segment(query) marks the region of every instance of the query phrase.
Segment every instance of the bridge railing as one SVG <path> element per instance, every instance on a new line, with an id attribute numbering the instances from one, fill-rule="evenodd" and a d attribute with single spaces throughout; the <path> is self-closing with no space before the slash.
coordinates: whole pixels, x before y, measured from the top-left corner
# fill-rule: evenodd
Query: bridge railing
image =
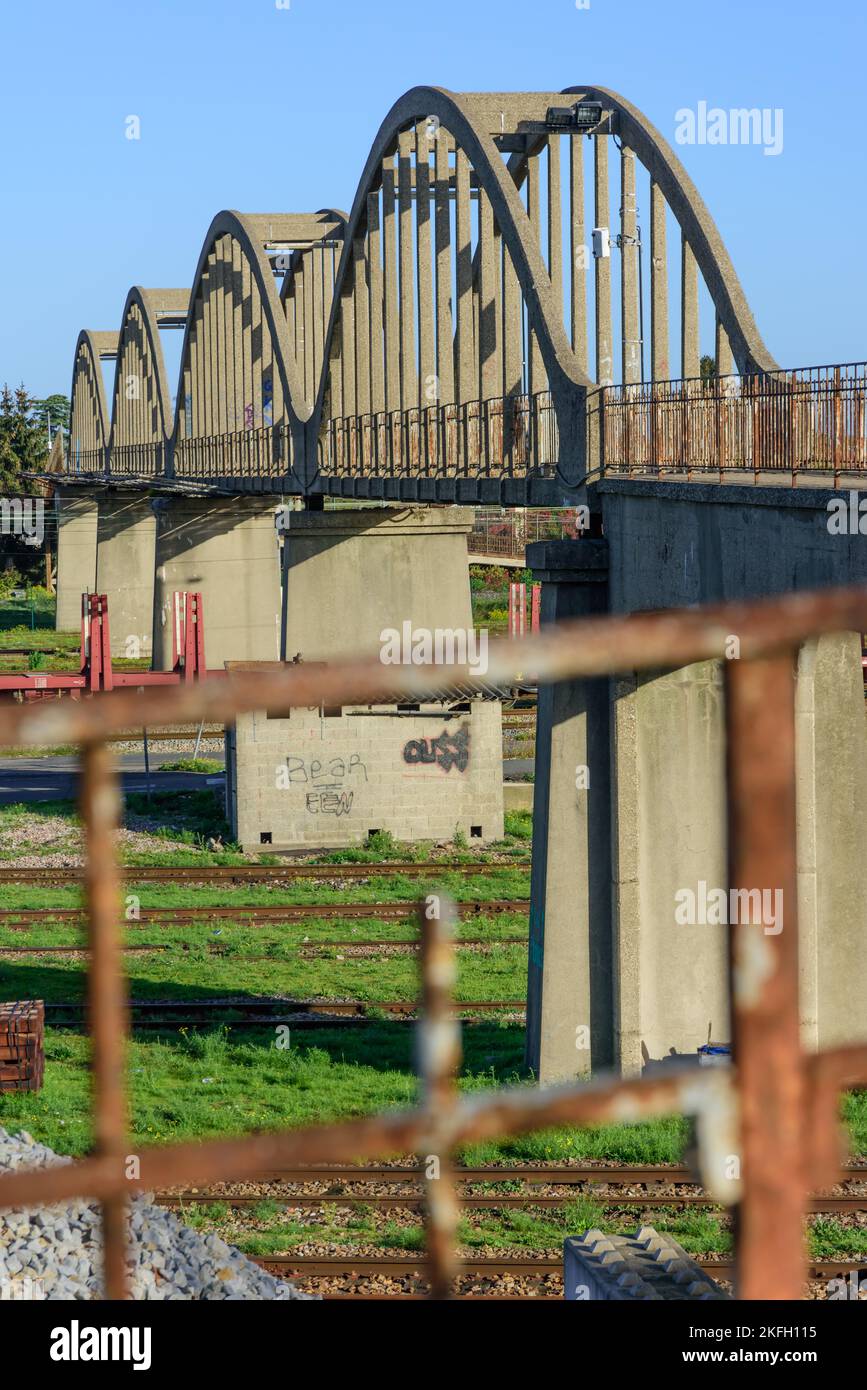
<path id="1" fill-rule="evenodd" d="M 515 395 L 459 404 L 446 403 L 411 409 L 334 418 L 324 423 L 319 442 L 319 470 L 323 475 L 352 478 L 480 478 L 525 477 L 531 473 L 552 475 L 558 461 L 559 446 L 556 417 L 551 395 L 545 392 L 530 395 Z"/>
<path id="2" fill-rule="evenodd" d="M 789 477 L 793 484 L 799 474 L 814 475 L 834 486 L 845 474 L 867 473 L 867 364 L 857 363 L 750 376 L 733 376 L 605 387 L 600 392 L 603 472 L 636 476 L 704 476 L 732 482 Z"/>
<path id="3" fill-rule="evenodd" d="M 76 450 L 74 444 L 68 451 L 65 461 L 65 472 L 70 476 L 83 475 L 89 476 L 104 474 L 106 466 L 108 451 L 102 448 L 83 450 Z"/>
<path id="4" fill-rule="evenodd" d="M 292 459 L 292 442 L 290 428 L 284 424 L 208 436 L 181 438 L 176 441 L 174 449 L 174 475 L 180 478 L 207 479 L 217 477 L 281 477 L 290 470 Z"/>
<path id="5" fill-rule="evenodd" d="M 123 445 L 115 445 L 110 451 L 110 474 L 129 476 L 159 476 L 166 472 L 166 447 L 164 443 L 153 443 L 135 443 Z"/>

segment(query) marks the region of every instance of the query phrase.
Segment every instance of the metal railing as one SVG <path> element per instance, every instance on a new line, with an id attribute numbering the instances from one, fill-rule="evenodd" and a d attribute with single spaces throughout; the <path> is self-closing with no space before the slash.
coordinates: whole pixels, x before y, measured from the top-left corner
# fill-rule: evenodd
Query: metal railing
<path id="1" fill-rule="evenodd" d="M 77 450 L 73 445 L 68 451 L 65 461 L 65 472 L 72 476 L 83 475 L 87 476 L 103 474 L 105 470 L 108 450 L 104 448 Z"/>
<path id="2" fill-rule="evenodd" d="M 159 442 L 137 443 L 112 446 L 109 455 L 110 474 L 128 476 L 157 476 L 165 473 L 166 455 L 166 444 Z"/>
<path id="3" fill-rule="evenodd" d="M 539 541 L 580 538 L 582 531 L 578 509 L 476 508 L 473 527 L 467 538 L 469 553 L 490 556 L 500 556 L 511 559 L 523 559 L 527 545 Z"/>
<path id="4" fill-rule="evenodd" d="M 205 479 L 217 477 L 282 477 L 291 470 L 293 453 L 291 431 L 287 424 L 199 437 L 179 438 L 174 444 L 174 475 L 182 478 Z"/>
<path id="5" fill-rule="evenodd" d="M 602 471 L 609 475 L 703 477 L 707 480 L 756 482 L 764 475 L 769 481 L 809 474 L 834 486 L 846 476 L 867 473 L 867 364 L 859 363 L 741 377 L 733 376 L 605 387 L 600 391 Z"/>
<path id="6" fill-rule="evenodd" d="M 351 478 L 521 478 L 531 474 L 552 476 L 558 461 L 558 436 L 555 412 L 550 392 L 520 395 L 336 418 L 324 422 L 319 444 L 319 469 L 322 475 Z"/>
<path id="7" fill-rule="evenodd" d="M 603 387 L 587 396 L 590 428 L 599 431 L 599 467 L 601 474 L 729 482 L 788 481 L 795 485 L 799 477 L 830 485 L 867 476 L 867 363 L 857 363 L 744 376 L 701 378 Z M 345 417 L 324 421 L 318 444 L 318 469 L 324 477 L 348 478 L 513 479 L 554 476 L 560 462 L 560 439 L 555 407 L 549 391 Z M 176 440 L 173 471 L 181 478 L 278 477 L 288 475 L 294 463 L 291 428 L 281 425 Z M 165 452 L 159 444 L 132 444 L 111 450 L 110 471 L 120 475 L 155 476 L 165 471 Z M 67 473 L 102 473 L 106 453 L 97 449 L 68 457 Z"/>
<path id="8" fill-rule="evenodd" d="M 448 1297 L 459 1266 L 455 1246 L 458 1203 L 450 1157 L 460 1146 L 559 1125 L 589 1125 L 683 1112 L 696 1116 L 700 1178 L 710 1191 L 738 1204 L 736 1241 L 737 1293 L 742 1299 L 801 1298 L 806 1270 L 803 1224 L 809 1193 L 838 1181 L 841 1152 L 839 1094 L 842 1087 L 867 1084 L 867 1045 L 843 1046 L 814 1055 L 802 1052 L 799 1022 L 794 665 L 798 646 L 810 637 L 835 631 L 867 631 L 867 588 L 782 597 L 767 602 L 569 622 L 525 641 L 492 646 L 486 681 L 511 685 L 520 670 L 535 669 L 543 682 L 672 667 L 725 657 L 729 633 L 739 634 L 740 659 L 725 662 L 729 884 L 752 904 L 756 889 L 784 891 L 786 930 L 761 937 L 761 971 L 744 967 L 756 958 L 755 934 L 762 931 L 760 908 L 728 928 L 733 1068 L 724 1071 L 676 1065 L 636 1079 L 604 1078 L 542 1090 L 519 1085 L 459 1099 L 456 1089 L 459 1037 L 448 1007 L 453 976 L 447 905 L 421 912 L 423 1005 L 419 1052 L 422 1092 L 416 1108 L 292 1131 L 135 1149 L 139 1167 L 128 1164 L 125 1042 L 128 1024 L 122 948 L 123 900 L 115 831 L 121 814 L 118 772 L 105 740 L 132 727 L 230 721 L 244 711 L 371 703 L 393 689 L 395 676 L 378 658 L 319 667 L 291 666 L 140 692 L 114 692 L 78 702 L 0 708 L 0 744 L 28 746 L 75 742 L 82 747 L 81 801 L 86 853 L 85 882 L 89 952 L 88 992 L 95 1145 L 90 1157 L 70 1164 L 0 1175 L 0 1207 L 23 1207 L 91 1197 L 102 1203 L 105 1294 L 116 1299 L 127 1293 L 125 1206 L 130 1194 L 187 1184 L 242 1180 L 276 1168 L 417 1153 L 427 1187 L 427 1260 L 432 1296 Z M 472 682 L 469 668 L 403 667 L 400 681 L 408 696 L 422 696 L 432 685 Z M 732 1186 L 731 1156 L 738 1155 L 741 1178 Z"/>

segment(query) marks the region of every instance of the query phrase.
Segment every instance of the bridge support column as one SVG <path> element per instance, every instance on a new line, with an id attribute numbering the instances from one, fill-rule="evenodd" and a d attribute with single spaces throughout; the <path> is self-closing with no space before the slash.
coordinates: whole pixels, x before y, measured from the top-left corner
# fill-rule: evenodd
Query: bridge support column
<path id="1" fill-rule="evenodd" d="M 572 1078 L 612 1064 L 611 894 L 608 679 L 602 678 L 542 686 L 538 697 L 527 1019 L 527 1062 L 543 1085 Z M 607 606 L 608 547 L 602 539 L 537 543 L 528 547 L 528 561 L 542 586 L 542 624 L 603 613 Z"/>
<path id="2" fill-rule="evenodd" d="M 173 658 L 173 593 L 180 590 L 203 593 L 206 665 L 213 670 L 228 660 L 275 660 L 279 657 L 281 596 L 278 539 L 274 521 L 278 497 L 160 498 L 153 500 L 155 514 L 154 669 L 169 669 Z"/>
<path id="3" fill-rule="evenodd" d="M 84 495 L 79 489 L 57 489 L 55 501 L 58 529 L 55 629 L 60 632 L 79 631 L 81 623 L 81 594 L 95 591 L 96 571 L 98 505 L 96 497 Z"/>
<path id="4" fill-rule="evenodd" d="M 283 659 L 292 660 L 299 652 L 304 660 L 331 660 L 350 654 L 379 652 L 381 631 L 411 622 L 414 629 L 473 629 L 466 538 L 472 523 L 472 512 L 465 508 L 382 508 L 290 512 L 286 515 L 283 557 L 284 602 Z"/>
<path id="5" fill-rule="evenodd" d="M 156 520 L 149 496 L 109 492 L 100 497 L 97 535 L 96 590 L 108 596 L 112 656 L 131 659 L 150 658 L 152 654 Z"/>
<path id="6" fill-rule="evenodd" d="M 727 1041 L 723 925 L 675 925 L 671 897 L 678 889 L 727 888 L 723 815 L 722 696 L 715 668 L 696 669 L 619 685 L 613 737 L 618 953 L 618 996 L 621 1066 L 636 1070 L 646 1054 L 657 1059 L 669 1050 L 690 1051 L 712 1031 Z M 610 600 L 613 613 L 740 600 L 867 581 L 867 548 L 857 531 L 837 535 L 829 523 L 830 500 L 848 496 L 815 487 L 797 489 L 617 479 L 599 485 L 611 555 Z M 853 634 L 828 636 L 806 644 L 799 654 L 797 676 L 798 913 L 800 921 L 801 1019 L 805 1046 L 828 1047 L 863 1037 L 867 1015 L 867 909 L 862 886 L 867 847 L 867 749 L 860 638 Z"/>
<path id="7" fill-rule="evenodd" d="M 646 1063 L 677 1054 L 696 1056 L 696 1049 L 711 1040 L 726 1042 L 729 1036 L 726 966 L 726 928 L 703 920 L 702 889 L 727 889 L 724 764 L 724 707 L 720 663 L 705 662 L 674 671 L 613 678 L 611 688 L 612 841 L 615 1063 L 624 1075 L 639 1074 Z M 683 892 L 693 894 L 696 911 L 690 912 Z"/>
<path id="8" fill-rule="evenodd" d="M 860 634 L 833 634 L 807 643 L 799 654 L 796 701 L 798 778 L 798 901 L 803 1045 L 826 1049 L 862 1038 L 867 1030 L 867 905 L 863 886 L 867 817 L 867 746 Z"/>

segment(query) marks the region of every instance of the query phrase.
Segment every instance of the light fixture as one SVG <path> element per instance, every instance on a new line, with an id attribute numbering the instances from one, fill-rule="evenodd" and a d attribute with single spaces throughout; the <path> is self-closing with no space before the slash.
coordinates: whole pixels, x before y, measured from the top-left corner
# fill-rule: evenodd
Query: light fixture
<path id="1" fill-rule="evenodd" d="M 548 109 L 545 122 L 548 128 L 556 130 L 572 130 L 585 131 L 593 129 L 601 123 L 604 113 L 602 104 L 597 102 L 579 102 L 570 107 L 552 107 Z"/>

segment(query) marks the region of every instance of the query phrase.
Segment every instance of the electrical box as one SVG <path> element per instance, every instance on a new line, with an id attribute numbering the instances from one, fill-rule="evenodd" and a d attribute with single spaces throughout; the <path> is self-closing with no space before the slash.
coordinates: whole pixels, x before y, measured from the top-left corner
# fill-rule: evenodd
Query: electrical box
<path id="1" fill-rule="evenodd" d="M 592 230 L 593 256 L 598 259 L 610 258 L 610 233 L 608 227 L 597 227 Z"/>

